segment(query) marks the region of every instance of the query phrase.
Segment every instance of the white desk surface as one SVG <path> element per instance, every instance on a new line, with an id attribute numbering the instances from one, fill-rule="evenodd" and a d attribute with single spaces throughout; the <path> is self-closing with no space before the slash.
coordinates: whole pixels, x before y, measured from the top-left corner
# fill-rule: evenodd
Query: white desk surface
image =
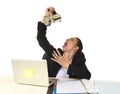
<path id="1" fill-rule="evenodd" d="M 0 94 L 46 94 L 48 88 L 46 87 L 33 86 L 27 85 L 16 84 L 14 81 L 15 80 L 11 77 L 5 77 L 1 78 L 0 76 Z"/>
<path id="2" fill-rule="evenodd" d="M 35 86 L 26 85 L 16 84 L 14 81 L 13 77 L 0 77 L 0 94 L 46 94 L 46 93 L 48 89 L 47 87 L 43 87 Z M 96 86 L 98 89 L 100 93 L 101 94 L 120 94 L 120 83 L 118 82 L 103 81 L 95 81 Z"/>

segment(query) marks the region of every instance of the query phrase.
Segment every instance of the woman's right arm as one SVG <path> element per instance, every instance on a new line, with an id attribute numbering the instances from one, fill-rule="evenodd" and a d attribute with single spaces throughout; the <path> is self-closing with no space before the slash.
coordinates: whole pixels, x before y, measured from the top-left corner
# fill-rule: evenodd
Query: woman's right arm
<path id="1" fill-rule="evenodd" d="M 47 27 L 44 22 L 45 21 L 40 21 L 39 23 L 38 21 L 37 31 L 38 31 L 37 35 L 37 39 L 39 44 L 43 50 L 47 53 L 48 56 L 52 57 L 53 50 L 55 50 L 55 48 L 51 45 L 47 39 L 46 35 Z M 51 13 L 55 11 L 53 7 L 50 7 L 46 9 L 44 16 L 50 16 Z"/>
<path id="2" fill-rule="evenodd" d="M 55 50 L 55 48 L 51 45 L 47 39 L 46 34 L 46 32 L 47 28 L 45 24 L 41 22 L 38 22 L 37 31 L 38 29 L 37 38 L 38 42 L 42 49 L 46 52 L 48 56 L 52 57 L 53 50 Z"/>

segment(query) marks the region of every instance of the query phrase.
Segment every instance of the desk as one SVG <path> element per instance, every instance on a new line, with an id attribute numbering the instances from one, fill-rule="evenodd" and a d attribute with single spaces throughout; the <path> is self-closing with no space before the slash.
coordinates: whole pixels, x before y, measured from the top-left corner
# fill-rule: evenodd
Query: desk
<path id="1" fill-rule="evenodd" d="M 46 87 L 33 86 L 27 85 L 16 84 L 14 81 L 15 80 L 11 77 L 3 77 L 1 78 L 0 76 L 0 94 L 46 94 L 48 90 L 48 88 Z M 120 83 L 107 81 L 95 81 L 96 86 L 100 92 L 100 94 L 120 94 Z M 48 94 L 50 94 L 49 92 Z"/>
<path id="2" fill-rule="evenodd" d="M 43 87 L 35 86 L 25 85 L 17 84 L 15 83 L 13 78 L 11 77 L 5 77 L 1 78 L 0 76 L 0 94 L 46 94 L 46 93 L 48 89 L 47 87 Z"/>
<path id="3" fill-rule="evenodd" d="M 104 81 L 95 81 L 96 86 L 99 90 L 100 94 L 120 94 L 120 82 Z"/>

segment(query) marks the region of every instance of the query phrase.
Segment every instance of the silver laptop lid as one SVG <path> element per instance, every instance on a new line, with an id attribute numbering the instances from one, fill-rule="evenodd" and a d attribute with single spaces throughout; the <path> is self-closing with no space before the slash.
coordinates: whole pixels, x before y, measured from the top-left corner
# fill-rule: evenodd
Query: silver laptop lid
<path id="1" fill-rule="evenodd" d="M 16 83 L 27 84 L 36 85 L 45 86 L 49 86 L 49 79 L 48 75 L 47 64 L 46 60 L 39 60 L 41 61 L 37 60 L 22 60 L 12 59 L 12 64 L 13 68 L 14 78 Z"/>

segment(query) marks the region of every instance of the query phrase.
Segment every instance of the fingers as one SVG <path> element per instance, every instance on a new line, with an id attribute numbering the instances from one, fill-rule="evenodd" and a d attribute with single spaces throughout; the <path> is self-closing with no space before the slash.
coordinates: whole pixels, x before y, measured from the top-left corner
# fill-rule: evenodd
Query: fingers
<path id="1" fill-rule="evenodd" d="M 54 12 L 55 10 L 55 8 L 54 7 L 50 7 L 48 8 L 47 8 L 49 12 Z"/>
<path id="2" fill-rule="evenodd" d="M 59 51 L 57 50 L 52 52 L 54 53 L 52 54 L 55 59 L 58 59 L 56 58 L 61 57 L 61 55 Z"/>
<path id="3" fill-rule="evenodd" d="M 51 15 L 55 10 L 55 8 L 53 7 L 49 7 L 48 6 L 47 11 L 50 12 Z"/>
<path id="4" fill-rule="evenodd" d="M 61 56 L 60 52 L 57 50 L 56 50 L 58 55 Z"/>
<path id="5" fill-rule="evenodd" d="M 52 56 L 53 54 L 53 58 L 51 58 L 51 59 L 59 64 L 60 64 L 61 60 L 61 56 L 62 57 L 59 51 L 57 50 L 55 51 L 53 51 Z"/>
<path id="6" fill-rule="evenodd" d="M 54 61 L 57 62 L 57 60 L 53 58 L 50 58 Z"/>
<path id="7" fill-rule="evenodd" d="M 43 16 L 50 16 L 55 10 L 55 8 L 53 7 L 48 7 L 45 12 L 45 15 Z"/>
<path id="8" fill-rule="evenodd" d="M 57 53 L 54 51 L 52 55 L 53 55 L 54 59 L 57 59 L 58 57 Z"/>

